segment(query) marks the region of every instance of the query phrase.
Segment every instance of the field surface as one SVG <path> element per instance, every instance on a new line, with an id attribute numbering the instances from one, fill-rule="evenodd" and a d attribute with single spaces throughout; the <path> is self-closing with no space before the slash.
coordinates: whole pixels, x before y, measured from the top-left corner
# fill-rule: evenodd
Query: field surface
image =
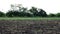
<path id="1" fill-rule="evenodd" d="M 60 34 L 60 20 L 0 20 L 0 34 Z"/>
<path id="2" fill-rule="evenodd" d="M 60 20 L 60 17 L 0 17 L 0 20 Z"/>
<path id="3" fill-rule="evenodd" d="M 13 18 L 9 17 L 10 18 L 6 17 L 0 17 L 0 34 L 60 34 L 60 18 L 58 17 L 42 17 L 44 18 L 40 17 L 11 17 Z"/>

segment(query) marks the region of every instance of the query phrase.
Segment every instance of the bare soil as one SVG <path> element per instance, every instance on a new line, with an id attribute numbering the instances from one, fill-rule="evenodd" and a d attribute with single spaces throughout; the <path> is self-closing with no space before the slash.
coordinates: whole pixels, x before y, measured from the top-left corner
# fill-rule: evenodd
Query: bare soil
<path id="1" fill-rule="evenodd" d="M 0 20 L 0 34 L 60 34 L 60 20 L 9 20 L 11 21 L 7 20 Z"/>

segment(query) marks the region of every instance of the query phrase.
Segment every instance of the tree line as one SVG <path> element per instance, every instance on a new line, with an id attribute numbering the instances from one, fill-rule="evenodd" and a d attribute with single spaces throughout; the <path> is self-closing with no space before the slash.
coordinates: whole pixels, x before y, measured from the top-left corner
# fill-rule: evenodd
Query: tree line
<path id="1" fill-rule="evenodd" d="M 19 10 L 10 10 L 6 13 L 0 11 L 0 17 L 60 17 L 60 13 L 54 14 L 50 14 L 48 15 L 45 10 L 36 8 L 37 7 L 33 7 L 28 10 L 29 9 L 22 7 L 24 8 L 20 8 L 19 6 Z"/>

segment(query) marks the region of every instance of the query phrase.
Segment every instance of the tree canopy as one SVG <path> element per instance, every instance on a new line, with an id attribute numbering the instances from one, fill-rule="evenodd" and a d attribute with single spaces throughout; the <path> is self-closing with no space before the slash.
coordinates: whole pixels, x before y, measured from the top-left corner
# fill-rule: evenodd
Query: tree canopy
<path id="1" fill-rule="evenodd" d="M 17 6 L 14 7 L 14 5 L 11 5 L 12 10 L 10 10 L 6 13 L 4 13 L 0 11 L 0 17 L 60 17 L 60 13 L 54 14 L 52 14 L 52 13 L 48 15 L 46 11 L 42 9 L 39 9 L 35 7 L 30 7 L 32 8 L 28 9 L 24 7 L 18 6 L 18 8 L 20 9 L 16 10 Z"/>

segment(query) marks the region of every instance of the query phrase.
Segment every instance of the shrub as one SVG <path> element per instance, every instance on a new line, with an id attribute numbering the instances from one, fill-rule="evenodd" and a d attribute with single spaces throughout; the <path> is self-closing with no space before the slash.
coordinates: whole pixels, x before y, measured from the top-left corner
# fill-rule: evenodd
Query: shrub
<path id="1" fill-rule="evenodd" d="M 47 16 L 46 12 L 42 9 L 40 9 L 39 13 L 38 11 L 38 16 L 44 17 L 48 17 Z"/>
<path id="2" fill-rule="evenodd" d="M 54 14 L 49 14 L 48 17 L 56 17 L 56 15 Z"/>
<path id="3" fill-rule="evenodd" d="M 13 17 L 13 11 L 8 11 L 6 14 L 7 17 Z"/>
<path id="4" fill-rule="evenodd" d="M 0 11 L 0 17 L 4 17 L 5 15 L 6 14 Z"/>
<path id="5" fill-rule="evenodd" d="M 56 17 L 60 17 L 60 13 L 58 13 L 57 12 Z"/>

